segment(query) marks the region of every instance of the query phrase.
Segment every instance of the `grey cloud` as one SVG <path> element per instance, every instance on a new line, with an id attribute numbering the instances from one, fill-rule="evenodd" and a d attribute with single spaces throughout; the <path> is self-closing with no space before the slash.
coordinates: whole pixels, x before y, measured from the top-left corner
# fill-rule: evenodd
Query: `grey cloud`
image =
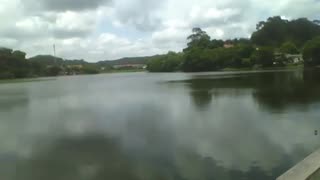
<path id="1" fill-rule="evenodd" d="M 24 30 L 20 28 L 12 26 L 1 30 L 0 33 L 1 37 L 12 39 L 21 40 L 33 39 L 37 39 L 41 38 L 46 37 L 50 34 L 49 33 L 48 29 L 42 28 L 44 29 L 36 29 L 33 31 L 28 30 Z"/>
<path id="2" fill-rule="evenodd" d="M 241 13 L 239 12 L 237 13 L 236 13 L 227 17 L 211 18 L 206 18 L 200 17 L 196 19 L 194 19 L 191 23 L 192 27 L 200 27 L 205 28 L 213 26 L 220 26 L 228 24 L 239 21 L 241 21 L 243 17 Z"/>
<path id="3" fill-rule="evenodd" d="M 84 37 L 88 36 L 88 33 L 89 35 L 91 31 L 83 30 L 77 30 L 69 31 L 62 29 L 54 29 L 52 33 L 55 38 L 62 39 L 71 38 L 80 37 Z"/>
<path id="4" fill-rule="evenodd" d="M 123 16 L 118 19 L 123 23 L 126 24 L 133 26 L 137 29 L 141 31 L 153 31 L 159 28 L 160 25 L 161 27 L 161 22 L 162 22 L 160 18 L 144 16 L 140 16 L 138 15 L 137 17 L 127 16 Z"/>
<path id="5" fill-rule="evenodd" d="M 160 27 L 162 23 L 162 19 L 159 10 L 161 10 L 165 4 L 166 0 L 162 1 L 154 0 L 134 0 L 128 1 L 122 0 L 118 0 L 114 2 L 114 5 L 116 17 L 121 23 L 126 24 L 133 26 L 139 30 L 144 31 L 152 31 L 156 29 L 161 28 Z"/>
<path id="6" fill-rule="evenodd" d="M 252 15 L 252 11 L 255 7 L 253 5 L 251 0 L 243 0 L 239 1 L 225 1 L 224 3 L 217 6 L 217 11 L 219 11 L 223 12 L 222 16 L 218 18 L 205 18 L 201 17 L 192 21 L 191 23 L 194 28 L 196 26 L 206 28 L 214 26 L 220 26 L 218 27 L 228 26 L 231 24 L 241 22 L 251 21 L 257 15 L 253 16 Z"/>
<path id="7" fill-rule="evenodd" d="M 292 18 L 296 18 L 305 17 L 317 19 L 320 18 L 319 13 L 318 13 L 320 10 L 320 1 L 316 0 L 311 1 L 309 0 L 302 0 L 292 4 L 290 3 L 289 3 L 285 6 L 284 6 L 279 10 L 279 14 L 288 16 Z M 306 7 L 308 7 L 308 10 L 306 10 Z"/>
<path id="8" fill-rule="evenodd" d="M 66 10 L 79 11 L 86 10 L 95 9 L 110 2 L 112 0 L 25 0 L 23 3 L 30 9 L 37 9 L 47 11 L 68 11 Z"/>

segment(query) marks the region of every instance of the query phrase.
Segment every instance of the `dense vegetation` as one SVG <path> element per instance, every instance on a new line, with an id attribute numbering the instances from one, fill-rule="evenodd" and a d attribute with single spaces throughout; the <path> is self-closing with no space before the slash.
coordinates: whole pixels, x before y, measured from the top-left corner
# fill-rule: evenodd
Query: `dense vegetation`
<path id="1" fill-rule="evenodd" d="M 320 36 L 317 37 L 307 42 L 304 48 L 303 55 L 305 61 L 305 65 L 312 66 L 320 65 Z"/>
<path id="2" fill-rule="evenodd" d="M 4 48 L 0 48 L 0 77 L 1 79 L 10 78 L 21 78 L 31 76 L 37 73 L 39 67 L 37 63 L 30 63 L 30 62 L 26 60 L 26 53 L 25 53 L 21 51 L 14 51 L 10 49 Z"/>
<path id="3" fill-rule="evenodd" d="M 182 62 L 183 54 L 181 53 L 169 52 L 168 54 L 164 55 L 160 55 L 152 57 L 150 59 L 147 64 L 148 70 L 154 72 L 170 72 L 177 71 L 182 67 L 180 67 Z"/>
<path id="4" fill-rule="evenodd" d="M 64 60 L 60 58 L 48 55 L 35 56 L 35 57 L 26 60 L 26 53 L 19 51 L 14 51 L 10 49 L 6 48 L 0 48 L 0 79 L 25 78 L 29 77 L 52 76 L 62 75 L 85 74 L 94 74 L 99 73 L 99 67 L 95 64 L 91 64 L 82 60 Z"/>
<path id="5" fill-rule="evenodd" d="M 172 52 L 156 58 L 150 59 L 147 69 L 151 72 L 164 72 L 183 71 L 188 72 L 211 71 L 219 70 L 227 68 L 256 68 L 281 67 L 289 64 L 293 62 L 288 59 L 286 55 L 299 54 L 303 54 L 306 66 L 320 65 L 320 36 L 320 28 L 319 21 L 311 21 L 305 18 L 296 19 L 291 21 L 285 20 L 277 16 L 269 18 L 267 21 L 258 22 L 256 31 L 252 34 L 251 39 L 216 40 L 216 39 L 211 40 L 210 36 L 200 28 L 194 28 L 191 35 L 188 38 L 188 43 L 186 48 L 180 53 L 175 56 Z"/>
<path id="6" fill-rule="evenodd" d="M 278 16 L 274 17 L 271 17 L 266 21 L 259 22 L 257 25 L 257 31 L 253 33 L 251 39 L 253 43 L 262 46 L 270 46 L 277 47 L 281 46 L 284 42 L 290 42 L 294 43 L 297 47 L 302 48 L 307 41 L 315 37 L 320 35 L 320 30 L 319 21 L 315 20 L 316 21 L 311 21 L 305 18 L 301 18 L 290 21 L 283 19 Z"/>

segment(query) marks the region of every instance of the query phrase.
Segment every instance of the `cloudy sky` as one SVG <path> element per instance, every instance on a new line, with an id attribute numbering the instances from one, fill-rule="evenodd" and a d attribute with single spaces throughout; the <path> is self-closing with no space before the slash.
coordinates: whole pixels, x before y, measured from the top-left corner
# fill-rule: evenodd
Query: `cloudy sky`
<path id="1" fill-rule="evenodd" d="M 39 54 L 52 54 L 52 45 L 57 44 L 57 55 L 64 58 L 73 58 L 84 59 L 92 62 L 100 60 L 113 59 L 131 56 L 143 56 L 164 53 L 169 50 L 180 51 L 185 47 L 186 38 L 191 31 L 192 27 L 200 27 L 207 31 L 212 38 L 220 38 L 224 39 L 238 37 L 249 37 L 257 22 L 271 16 L 278 15 L 288 18 L 307 17 L 313 19 L 319 19 L 320 5 L 320 0 L 0 0 L 0 46 L 26 51 L 29 57 Z"/>

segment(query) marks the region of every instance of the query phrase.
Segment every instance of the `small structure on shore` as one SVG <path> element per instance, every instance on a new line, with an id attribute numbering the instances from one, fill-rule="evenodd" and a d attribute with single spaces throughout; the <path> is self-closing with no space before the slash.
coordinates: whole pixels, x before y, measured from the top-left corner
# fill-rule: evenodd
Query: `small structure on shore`
<path id="1" fill-rule="evenodd" d="M 224 43 L 224 48 L 230 48 L 234 47 L 234 44 L 230 43 L 231 42 L 228 42 Z"/>
<path id="2" fill-rule="evenodd" d="M 118 69 L 145 69 L 146 67 L 146 65 L 144 64 L 125 64 L 121 65 L 114 65 L 113 68 Z"/>
<path id="3" fill-rule="evenodd" d="M 295 64 L 302 63 L 304 62 L 302 54 L 286 54 L 285 56 L 288 60 L 290 62 Z"/>

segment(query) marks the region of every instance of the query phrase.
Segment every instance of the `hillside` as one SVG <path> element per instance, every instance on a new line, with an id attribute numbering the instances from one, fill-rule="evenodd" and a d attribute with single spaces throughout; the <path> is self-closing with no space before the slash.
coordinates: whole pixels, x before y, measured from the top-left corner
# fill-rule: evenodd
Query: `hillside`
<path id="1" fill-rule="evenodd" d="M 51 55 L 37 55 L 39 56 L 32 57 L 28 59 L 28 60 L 32 62 L 36 62 L 45 65 L 79 65 L 92 64 L 96 64 L 100 66 L 111 66 L 129 64 L 146 64 L 149 59 L 156 56 L 137 57 L 129 57 L 123 58 L 116 60 L 110 60 L 100 61 L 96 63 L 90 63 L 83 60 L 73 60 L 63 59 L 59 57 L 55 57 Z"/>
<path id="2" fill-rule="evenodd" d="M 97 64 L 102 66 L 107 65 L 113 66 L 117 65 L 132 64 L 146 64 L 148 60 L 152 58 L 153 57 L 155 56 L 146 56 L 144 57 L 127 57 L 116 60 L 111 60 L 99 61 Z"/>
<path id="3" fill-rule="evenodd" d="M 41 63 L 39 64 L 46 65 L 78 65 L 82 65 L 89 64 L 89 63 L 83 60 L 71 60 L 63 59 L 59 57 L 55 57 L 51 55 L 37 55 L 37 56 L 29 58 L 28 60 L 32 62 Z"/>

